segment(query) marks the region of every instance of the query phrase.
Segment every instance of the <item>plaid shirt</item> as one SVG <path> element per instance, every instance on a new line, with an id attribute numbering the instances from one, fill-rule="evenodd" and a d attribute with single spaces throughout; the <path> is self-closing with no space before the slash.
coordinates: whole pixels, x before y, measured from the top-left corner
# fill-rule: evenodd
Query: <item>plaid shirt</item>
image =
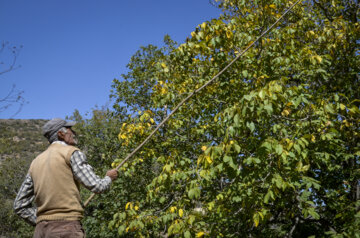
<path id="1" fill-rule="evenodd" d="M 85 154 L 80 151 L 75 151 L 70 158 L 70 162 L 73 173 L 75 179 L 82 184 L 88 189 L 95 193 L 100 193 L 105 191 L 109 189 L 112 181 L 110 177 L 106 176 L 106 177 L 102 179 L 94 173 L 93 169 L 88 163 Z M 14 202 L 14 209 L 17 214 L 31 224 L 34 225 L 36 224 L 36 213 L 37 209 L 31 205 L 35 197 L 34 190 L 34 184 L 31 177 L 28 173 L 25 179 L 21 186 L 16 198 Z M 58 143 L 66 145 L 67 144 L 61 141 L 56 141 L 52 143 Z"/>

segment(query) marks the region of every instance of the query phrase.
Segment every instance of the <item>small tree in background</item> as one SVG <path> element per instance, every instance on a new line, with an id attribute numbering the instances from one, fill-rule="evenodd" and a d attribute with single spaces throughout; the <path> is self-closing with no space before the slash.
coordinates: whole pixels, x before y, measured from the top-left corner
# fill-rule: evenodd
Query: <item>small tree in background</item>
<path id="1" fill-rule="evenodd" d="M 20 67 L 17 62 L 18 55 L 23 46 L 18 46 L 20 47 L 10 45 L 8 42 L 2 42 L 0 49 L 0 81 L 4 80 L 4 74 L 8 73 Z M 24 91 L 17 90 L 14 84 L 5 95 L 0 95 L 0 113 L 1 113 L 8 109 L 12 106 L 17 105 L 19 109 L 11 116 L 14 116 L 20 112 L 22 108 L 25 103 L 25 100 L 23 96 Z"/>

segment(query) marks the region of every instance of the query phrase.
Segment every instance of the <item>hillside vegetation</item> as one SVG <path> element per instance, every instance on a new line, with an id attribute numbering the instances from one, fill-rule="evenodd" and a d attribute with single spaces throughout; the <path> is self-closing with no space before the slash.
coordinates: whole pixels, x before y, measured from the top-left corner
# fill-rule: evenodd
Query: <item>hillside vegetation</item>
<path id="1" fill-rule="evenodd" d="M 31 162 L 35 157 L 47 147 L 48 143 L 41 133 L 41 127 L 45 124 L 46 120 L 10 120 L 0 119 L 0 202 L 1 206 L 0 211 L 0 236 L 11 237 L 32 237 L 32 227 L 23 221 L 13 213 L 12 205 L 14 200 Z"/>

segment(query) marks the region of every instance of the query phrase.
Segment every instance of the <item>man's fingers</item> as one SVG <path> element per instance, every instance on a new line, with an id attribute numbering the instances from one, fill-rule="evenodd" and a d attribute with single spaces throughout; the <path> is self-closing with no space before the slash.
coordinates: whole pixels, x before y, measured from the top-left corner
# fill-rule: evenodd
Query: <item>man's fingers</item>
<path id="1" fill-rule="evenodd" d="M 106 175 L 108 176 L 113 180 L 115 180 L 118 176 L 118 171 L 116 169 L 112 169 L 112 170 L 107 171 Z"/>

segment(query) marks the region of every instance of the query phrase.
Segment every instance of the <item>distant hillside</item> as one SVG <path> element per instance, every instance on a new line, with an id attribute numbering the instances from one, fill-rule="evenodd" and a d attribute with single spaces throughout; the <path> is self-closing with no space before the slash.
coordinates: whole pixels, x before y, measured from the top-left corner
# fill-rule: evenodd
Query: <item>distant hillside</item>
<path id="1" fill-rule="evenodd" d="M 42 135 L 41 128 L 48 120 L 26 120 L 0 119 L 0 204 L 2 204 L 0 210 L 0 237 L 32 237 L 32 233 L 33 227 L 29 226 L 14 214 L 12 207 L 13 201 L 20 186 L 28 170 L 31 161 L 40 153 L 47 148 L 48 144 L 47 140 Z"/>
<path id="2" fill-rule="evenodd" d="M 9 158 L 15 159 L 22 158 L 28 158 L 31 160 L 40 152 L 46 148 L 48 144 L 47 140 L 42 136 L 41 131 L 42 126 L 48 121 L 46 120 L 26 120 L 4 119 L 0 119 L 0 161 Z"/>

